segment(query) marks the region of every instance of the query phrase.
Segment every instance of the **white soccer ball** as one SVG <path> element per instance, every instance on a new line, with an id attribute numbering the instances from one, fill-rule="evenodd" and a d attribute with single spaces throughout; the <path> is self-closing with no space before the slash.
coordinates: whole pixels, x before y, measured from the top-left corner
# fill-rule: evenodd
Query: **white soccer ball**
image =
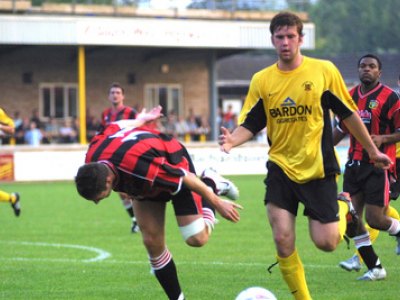
<path id="1" fill-rule="evenodd" d="M 277 300 L 276 296 L 273 293 L 266 289 L 261 287 L 249 287 L 238 294 L 238 296 L 234 299 L 237 300 Z"/>

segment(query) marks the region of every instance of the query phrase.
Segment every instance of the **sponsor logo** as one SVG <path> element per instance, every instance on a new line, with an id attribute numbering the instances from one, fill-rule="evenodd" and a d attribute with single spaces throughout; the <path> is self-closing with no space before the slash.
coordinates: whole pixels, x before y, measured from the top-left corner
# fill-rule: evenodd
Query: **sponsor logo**
<path id="1" fill-rule="evenodd" d="M 276 118 L 277 123 L 291 123 L 295 122 L 302 121 L 302 122 L 307 121 L 307 116 L 312 114 L 312 106 L 302 105 L 296 105 L 295 101 L 289 97 L 281 103 L 280 107 L 273 108 L 269 109 L 269 113 L 272 118 Z"/>
<path id="2" fill-rule="evenodd" d="M 372 118 L 371 114 L 372 113 L 367 110 L 359 110 L 358 113 L 364 124 L 368 124 L 371 123 L 371 118 Z"/>

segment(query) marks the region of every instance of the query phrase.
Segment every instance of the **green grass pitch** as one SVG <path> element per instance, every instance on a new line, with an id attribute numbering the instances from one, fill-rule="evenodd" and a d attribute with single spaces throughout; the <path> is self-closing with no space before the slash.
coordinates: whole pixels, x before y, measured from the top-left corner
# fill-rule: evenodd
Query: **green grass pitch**
<path id="1" fill-rule="evenodd" d="M 139 234 L 130 234 L 130 221 L 116 194 L 97 206 L 78 197 L 72 182 L 53 182 L 49 183 L 0 183 L 0 189 L 7 191 L 19 191 L 22 197 L 22 214 L 17 219 L 8 204 L 0 203 L 0 299 L 167 299 L 155 278 L 150 274 L 148 260 Z M 167 243 L 177 265 L 182 288 L 188 300 L 233 300 L 240 291 L 251 286 L 262 286 L 272 291 L 280 299 L 292 299 L 277 267 L 272 268 L 272 275 L 267 272 L 268 266 L 275 262 L 275 251 L 262 199 L 264 193 L 263 176 L 229 176 L 240 188 L 241 196 L 238 202 L 244 206 L 239 223 L 233 224 L 221 218 L 207 245 L 201 248 L 192 248 L 186 245 L 180 235 L 169 204 L 167 214 Z M 388 273 L 387 279 L 379 282 L 360 282 L 355 279 L 363 273 L 349 273 L 337 267 L 339 262 L 350 257 L 353 253 L 343 242 L 334 253 L 327 253 L 317 250 L 310 241 L 306 219 L 300 209 L 297 226 L 297 244 L 306 272 L 309 287 L 314 300 L 349 299 L 399 299 L 398 292 L 400 273 L 400 257 L 395 254 L 395 239 L 382 232 L 374 246 Z M 400 201 L 393 201 L 393 206 L 400 210 Z M 112 256 L 101 259 L 107 252 Z"/>

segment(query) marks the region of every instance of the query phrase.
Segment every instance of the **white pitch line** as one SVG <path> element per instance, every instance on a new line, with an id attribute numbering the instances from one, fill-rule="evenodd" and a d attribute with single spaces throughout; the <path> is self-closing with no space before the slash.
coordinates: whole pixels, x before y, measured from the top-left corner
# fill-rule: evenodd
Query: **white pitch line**
<path id="1" fill-rule="evenodd" d="M 259 263 L 255 262 L 251 263 L 243 262 L 232 262 L 210 261 L 201 262 L 189 261 L 177 261 L 176 266 L 183 265 L 213 266 L 220 266 L 225 267 L 227 266 L 231 268 L 240 267 L 261 267 L 265 268 L 265 272 L 267 272 L 267 268 L 272 264 L 270 263 Z M 78 263 L 87 262 L 87 260 L 67 259 L 58 259 L 36 258 L 24 258 L 20 257 L 8 258 L 1 258 L 0 256 L 0 261 L 9 261 L 32 262 L 53 262 L 74 263 Z M 113 264 L 136 265 L 149 265 L 149 262 L 147 260 L 139 261 L 130 260 L 126 261 L 122 260 L 111 260 L 110 259 L 101 261 L 101 263 Z M 338 269 L 338 265 L 333 265 L 323 264 L 319 265 L 313 264 L 304 264 L 305 269 Z M 390 270 L 394 270 L 398 267 L 394 265 L 392 266 L 385 266 L 385 269 Z"/>
<path id="2" fill-rule="evenodd" d="M 22 242 L 14 241 L 0 241 L 0 243 L 15 244 L 21 245 L 36 246 L 49 247 L 64 248 L 68 248 L 79 249 L 97 253 L 98 254 L 96 257 L 88 259 L 78 260 L 71 260 L 70 261 L 93 262 L 102 261 L 106 259 L 112 255 L 108 252 L 104 250 L 97 248 L 79 245 L 67 244 L 52 243 L 38 242 L 32 242 L 20 241 Z M 39 259 L 39 260 L 43 260 L 52 261 L 50 260 L 59 261 L 68 261 L 70 260 L 59 259 Z M 37 259 L 14 258 L 14 259 L 19 260 L 37 260 Z"/>
<path id="3" fill-rule="evenodd" d="M 101 249 L 97 248 L 79 245 L 53 243 L 35 242 L 0 241 L 0 243 L 41 246 L 64 248 L 72 248 L 85 250 L 95 252 L 98 254 L 95 258 L 80 260 L 74 259 L 28 258 L 19 257 L 7 258 L 0 257 L 0 261 L 42 262 L 55 262 L 76 263 L 99 262 L 111 264 L 119 264 L 146 265 L 150 264 L 147 260 L 139 261 L 130 260 L 126 261 L 122 260 L 112 260 L 106 258 L 112 257 L 110 253 Z M 177 261 L 176 265 L 209 265 L 218 266 L 241 267 L 263 267 L 268 268 L 273 262 L 273 261 L 265 263 L 259 262 L 232 262 L 210 261 L 201 262 L 191 261 Z M 304 268 L 315 269 L 326 269 L 337 268 L 337 265 L 319 264 L 304 264 Z M 397 266 L 393 265 L 394 266 L 385 266 L 385 269 L 397 269 Z"/>

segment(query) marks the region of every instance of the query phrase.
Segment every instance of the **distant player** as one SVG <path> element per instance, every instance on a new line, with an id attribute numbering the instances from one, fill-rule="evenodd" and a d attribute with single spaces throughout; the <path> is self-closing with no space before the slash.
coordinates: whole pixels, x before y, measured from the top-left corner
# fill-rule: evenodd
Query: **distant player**
<path id="1" fill-rule="evenodd" d="M 101 126 L 99 130 L 100 131 L 105 128 L 109 124 L 118 120 L 131 119 L 135 119 L 137 112 L 132 108 L 124 105 L 124 100 L 125 96 L 123 87 L 118 83 L 112 83 L 109 89 L 108 96 L 111 106 L 103 111 L 101 117 Z M 132 220 L 131 231 L 133 233 L 139 232 L 140 230 L 135 217 L 131 199 L 124 193 L 120 192 L 119 196 L 125 209 Z"/>
<path id="2" fill-rule="evenodd" d="M 17 192 L 9 193 L 0 190 L 0 202 L 5 202 L 10 203 L 14 211 L 14 212 L 17 217 L 19 216 L 21 212 L 20 203 L 20 196 Z M 11 135 L 14 134 L 15 130 L 15 126 L 13 121 L 5 112 L 1 107 L 0 110 L 0 132 Z"/>
<path id="3" fill-rule="evenodd" d="M 189 246 L 200 247 L 206 244 L 213 229 L 215 221 L 214 208 L 224 218 L 233 222 L 239 222 L 239 215 L 237 209 L 242 207 L 230 201 L 221 199 L 218 195 L 224 195 L 235 200 L 238 196 L 238 191 L 232 182 L 223 178 L 209 168 L 203 173 L 201 180 L 196 176 L 193 164 L 185 147 L 175 139 L 145 126 L 137 127 L 160 116 L 160 106 L 147 114 L 141 112 L 135 120 L 121 120 L 111 124 L 93 138 L 86 155 L 86 164 L 79 168 L 75 181 L 77 190 L 81 196 L 97 204 L 110 195 L 112 190 L 126 193 L 133 198 L 133 202 L 137 219 L 140 226 L 144 245 L 147 250 L 152 271 L 170 300 L 183 300 L 184 296 L 179 283 L 176 267 L 171 253 L 168 249 L 165 239 L 165 230 L 166 208 L 167 202 L 171 201 L 182 237 Z"/>

